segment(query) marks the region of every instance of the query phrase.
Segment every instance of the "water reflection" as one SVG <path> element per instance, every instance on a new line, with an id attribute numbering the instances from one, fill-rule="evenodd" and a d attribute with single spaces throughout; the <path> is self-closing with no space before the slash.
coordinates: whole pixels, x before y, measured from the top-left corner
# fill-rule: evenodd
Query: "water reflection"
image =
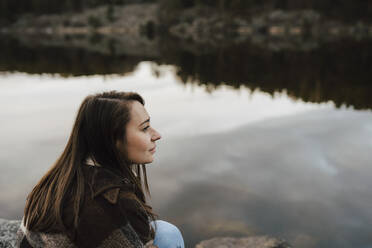
<path id="1" fill-rule="evenodd" d="M 321 103 L 331 101 L 338 107 L 343 105 L 352 106 L 357 109 L 372 109 L 371 86 L 370 81 L 372 68 L 371 63 L 371 40 L 365 40 L 360 41 L 348 40 L 322 44 L 314 51 L 283 51 L 277 52 L 268 50 L 247 42 L 227 46 L 215 47 L 202 46 L 168 38 L 158 37 L 154 40 L 148 41 L 119 40 L 110 42 L 106 36 L 100 44 L 92 44 L 78 45 L 81 39 L 77 42 L 47 42 L 43 39 L 41 44 L 34 40 L 20 40 L 8 37 L 0 37 L 0 71 L 19 71 L 35 74 L 50 73 L 66 76 L 125 74 L 133 72 L 140 61 L 152 61 L 158 64 L 176 65 L 178 75 L 184 84 L 194 83 L 208 86 L 210 90 L 221 85 L 228 85 L 238 89 L 242 86 L 263 91 L 273 95 L 275 92 L 285 90 L 291 97 L 309 102 Z M 90 40 L 90 37 L 82 37 L 83 40 Z M 138 42 L 141 46 L 134 47 Z"/>
<path id="2" fill-rule="evenodd" d="M 269 234 L 286 238 L 296 247 L 366 247 L 372 242 L 370 223 L 372 219 L 372 194 L 369 190 L 372 186 L 369 176 L 372 172 L 370 166 L 371 134 L 370 130 L 372 118 L 371 114 L 357 113 L 349 111 L 314 110 L 308 112 L 249 124 L 222 134 L 204 135 L 192 138 L 183 138 L 165 142 L 159 150 L 159 161 L 150 167 L 153 183 L 156 188 L 153 201 L 161 208 L 161 213 L 177 220 L 187 232 L 187 239 L 192 242 L 215 235 Z"/>
<path id="3" fill-rule="evenodd" d="M 370 168 L 372 141 L 372 116 L 370 111 L 359 111 L 343 108 L 337 110 L 331 102 L 319 105 L 291 99 L 286 93 L 270 94 L 245 88 L 238 90 L 225 86 L 209 93 L 203 85 L 183 84 L 173 66 L 158 66 L 152 62 L 141 63 L 132 74 L 124 76 L 87 76 L 64 78 L 45 75 L 10 74 L 1 76 L 0 104 L 2 108 L 0 115 L 2 122 L 0 149 L 0 218 L 21 218 L 26 195 L 39 178 L 54 161 L 65 145 L 75 113 L 81 101 L 87 94 L 107 89 L 130 90 L 137 91 L 143 95 L 153 124 L 162 134 L 163 138 L 158 147 L 157 159 L 149 168 L 153 205 L 163 218 L 176 223 L 183 231 L 189 248 L 199 240 L 218 235 L 228 235 L 267 234 L 285 238 L 296 247 L 365 247 L 371 243 L 371 193 Z"/>

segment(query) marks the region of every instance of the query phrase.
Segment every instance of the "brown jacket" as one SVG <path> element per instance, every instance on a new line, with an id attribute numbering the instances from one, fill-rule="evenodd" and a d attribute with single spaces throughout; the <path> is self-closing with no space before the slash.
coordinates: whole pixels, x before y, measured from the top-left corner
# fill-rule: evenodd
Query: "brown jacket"
<path id="1" fill-rule="evenodd" d="M 79 217 L 78 229 L 74 232 L 69 228 L 69 232 L 43 233 L 39 233 L 31 232 L 22 225 L 18 231 L 17 236 L 17 247 L 23 248 L 30 247 L 46 247 L 50 248 L 59 247 L 82 247 L 93 248 L 95 247 L 104 248 L 108 247 L 113 248 L 120 247 L 135 248 L 152 247 L 152 236 L 150 230 L 149 219 L 144 210 L 138 212 L 138 203 L 128 197 L 134 190 L 134 186 L 126 179 L 124 179 L 109 170 L 102 167 L 94 166 L 84 166 L 85 186 L 84 202 Z M 68 204 L 64 209 L 63 216 L 66 228 L 72 226 L 72 206 Z"/>

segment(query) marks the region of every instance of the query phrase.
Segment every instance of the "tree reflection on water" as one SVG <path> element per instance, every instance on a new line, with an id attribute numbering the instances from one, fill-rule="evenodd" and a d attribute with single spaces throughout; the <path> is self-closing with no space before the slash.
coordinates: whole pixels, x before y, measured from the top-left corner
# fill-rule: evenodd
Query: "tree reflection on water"
<path id="1" fill-rule="evenodd" d="M 195 46 L 170 39 L 156 39 L 152 45 L 159 51 L 150 53 L 145 49 L 134 54 L 119 54 L 115 51 L 115 47 L 125 46 L 125 44 L 118 44 L 113 40 L 106 41 L 101 37 L 100 41 L 108 47 L 107 52 L 99 52 L 88 49 L 65 46 L 25 45 L 27 43 L 8 37 L 2 37 L 0 41 L 0 72 L 19 71 L 34 74 L 58 74 L 64 76 L 73 76 L 103 74 L 126 74 L 134 71 L 140 61 L 153 61 L 159 64 L 166 64 L 175 65 L 178 69 L 177 73 L 184 83 L 194 83 L 202 85 L 207 85 L 210 90 L 223 84 L 238 88 L 243 85 L 253 89 L 258 88 L 273 95 L 276 92 L 285 90 L 291 97 L 305 101 L 318 103 L 322 102 L 333 101 L 338 108 L 342 105 L 352 106 L 356 109 L 372 109 L 372 99 L 369 94 L 372 90 L 371 78 L 372 62 L 371 41 L 341 41 L 323 44 L 313 51 L 284 51 L 276 52 L 257 47 L 249 43 L 217 47 Z"/>

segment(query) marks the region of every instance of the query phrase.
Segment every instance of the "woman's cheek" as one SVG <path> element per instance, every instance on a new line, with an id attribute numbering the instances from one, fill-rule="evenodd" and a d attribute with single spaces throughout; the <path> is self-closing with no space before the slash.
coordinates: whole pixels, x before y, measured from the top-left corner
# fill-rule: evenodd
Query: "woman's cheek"
<path id="1" fill-rule="evenodd" d="M 138 147 L 142 150 L 147 150 L 148 146 L 147 143 L 148 135 L 144 132 L 143 132 L 137 136 L 138 138 L 137 143 Z"/>

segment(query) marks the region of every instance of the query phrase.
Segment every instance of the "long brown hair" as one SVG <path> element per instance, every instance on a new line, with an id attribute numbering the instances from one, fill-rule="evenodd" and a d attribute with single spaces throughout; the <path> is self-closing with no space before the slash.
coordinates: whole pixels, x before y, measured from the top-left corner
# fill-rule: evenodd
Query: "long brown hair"
<path id="1" fill-rule="evenodd" d="M 144 190 L 150 195 L 145 165 L 131 164 L 128 160 L 125 151 L 119 151 L 115 145 L 118 140 L 126 141 L 125 127 L 130 120 L 130 105 L 131 101 L 137 101 L 144 105 L 144 100 L 139 94 L 132 92 L 123 92 L 112 91 L 88 96 L 84 99 L 78 111 L 73 128 L 65 149 L 55 163 L 36 185 L 28 196 L 24 212 L 24 223 L 29 231 L 53 232 L 56 227 L 65 228 L 62 216 L 65 201 L 73 202 L 73 227 L 77 228 L 79 217 L 79 211 L 82 205 L 84 190 L 84 179 L 82 168 L 85 160 L 89 157 L 96 163 L 112 170 L 119 171 L 136 186 L 135 194 L 132 196 L 146 212 L 153 221 L 156 215 L 152 212 L 151 207 L 146 204 Z"/>

